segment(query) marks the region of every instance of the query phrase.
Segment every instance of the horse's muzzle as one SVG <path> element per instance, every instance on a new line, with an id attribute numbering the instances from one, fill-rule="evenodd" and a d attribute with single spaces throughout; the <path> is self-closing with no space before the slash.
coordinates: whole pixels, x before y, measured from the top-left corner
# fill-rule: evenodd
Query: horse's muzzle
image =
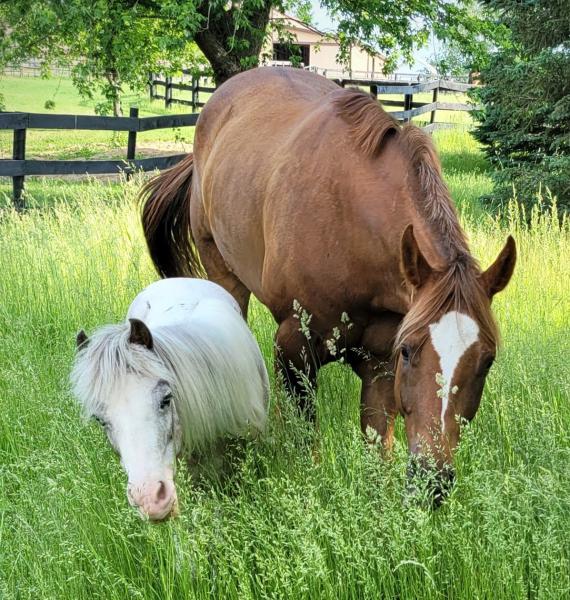
<path id="1" fill-rule="evenodd" d="M 153 521 L 160 521 L 177 514 L 177 496 L 175 486 L 173 481 L 168 479 L 163 481 L 147 482 L 141 485 L 128 484 L 127 489 L 127 495 L 130 505 L 138 507 L 141 514 Z"/>
<path id="2" fill-rule="evenodd" d="M 408 483 L 408 492 L 411 497 L 416 499 L 422 504 L 426 504 L 432 508 L 439 508 L 452 490 L 455 479 L 455 472 L 452 466 L 447 464 L 440 468 L 436 467 L 432 461 L 421 456 L 415 455 L 411 456 L 407 471 Z"/>

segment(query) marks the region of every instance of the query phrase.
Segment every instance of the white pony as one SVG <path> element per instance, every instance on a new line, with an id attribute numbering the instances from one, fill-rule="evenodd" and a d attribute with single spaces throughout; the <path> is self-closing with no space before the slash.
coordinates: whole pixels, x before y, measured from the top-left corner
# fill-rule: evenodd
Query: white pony
<path id="1" fill-rule="evenodd" d="M 220 438 L 262 431 L 266 420 L 269 384 L 266 368 L 258 346 L 232 296 L 221 287 L 209 281 L 184 278 L 157 280 L 137 296 L 128 310 L 126 323 L 102 327 L 88 338 L 82 330 L 77 337 L 78 350 L 71 376 L 73 389 L 87 416 L 96 418 L 102 425 L 128 476 L 127 495 L 130 503 L 153 520 L 161 520 L 176 510 L 177 500 L 174 478 L 176 457 L 184 451 L 189 456 L 193 451 L 206 449 Z"/>

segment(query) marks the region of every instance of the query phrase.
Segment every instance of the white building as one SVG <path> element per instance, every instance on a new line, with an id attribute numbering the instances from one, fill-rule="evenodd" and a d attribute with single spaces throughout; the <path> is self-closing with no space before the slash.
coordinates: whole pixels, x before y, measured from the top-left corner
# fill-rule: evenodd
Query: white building
<path id="1" fill-rule="evenodd" d="M 355 44 L 351 46 L 347 64 L 339 63 L 337 57 L 340 47 L 338 40 L 332 35 L 326 34 L 294 17 L 272 10 L 270 19 L 273 25 L 271 37 L 263 48 L 260 59 L 262 64 L 283 65 L 291 65 L 291 58 L 292 46 L 296 46 L 297 56 L 301 56 L 301 66 L 318 72 L 332 78 L 342 76 L 356 78 L 381 78 L 385 58 L 382 54 L 369 51 L 359 44 Z M 290 43 L 284 43 L 283 37 L 295 40 Z"/>

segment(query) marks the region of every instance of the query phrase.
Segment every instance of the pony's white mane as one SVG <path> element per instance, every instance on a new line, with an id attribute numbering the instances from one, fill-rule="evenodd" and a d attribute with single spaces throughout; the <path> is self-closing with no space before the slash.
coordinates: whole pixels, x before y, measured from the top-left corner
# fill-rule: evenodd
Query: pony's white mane
<path id="1" fill-rule="evenodd" d="M 269 385 L 265 368 L 258 348 L 240 315 L 220 314 L 218 320 L 205 329 L 204 324 L 183 327 L 171 325 L 159 327 L 152 331 L 154 346 L 152 351 L 129 341 L 130 323 L 105 326 L 94 333 L 86 346 L 78 351 L 71 376 L 73 390 L 87 416 L 92 415 L 112 401 L 114 391 L 128 372 L 167 381 L 172 390 L 185 446 L 189 452 L 206 446 L 222 436 L 243 434 L 247 429 L 262 430 L 265 424 Z"/>

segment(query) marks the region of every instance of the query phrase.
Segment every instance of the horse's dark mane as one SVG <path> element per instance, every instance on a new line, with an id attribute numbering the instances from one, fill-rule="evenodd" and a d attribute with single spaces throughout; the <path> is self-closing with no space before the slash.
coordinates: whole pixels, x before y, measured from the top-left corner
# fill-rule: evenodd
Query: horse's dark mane
<path id="1" fill-rule="evenodd" d="M 440 272 L 432 294 L 415 303 L 407 314 L 398 333 L 395 346 L 396 348 L 444 312 L 455 309 L 478 318 L 482 339 L 493 345 L 498 341 L 498 330 L 490 309 L 488 298 L 480 279 L 481 269 L 470 253 L 466 237 L 461 227 L 451 196 L 442 176 L 440 162 L 430 136 L 414 125 L 408 123 L 402 127 L 386 112 L 372 96 L 360 90 L 346 89 L 333 92 L 332 102 L 337 115 L 349 125 L 352 138 L 364 155 L 372 158 L 380 154 L 388 139 L 395 139 L 409 161 L 417 182 L 418 192 L 411 194 L 416 210 L 423 218 L 428 228 L 437 235 L 437 245 L 445 259 L 446 267 Z"/>
<path id="2" fill-rule="evenodd" d="M 441 165 L 432 141 L 431 137 L 415 125 L 407 124 L 400 129 L 399 141 L 404 152 L 408 156 L 416 175 L 419 188 L 421 193 L 413 195 L 417 209 L 425 219 L 430 228 L 438 232 L 439 243 L 449 263 L 458 258 L 468 263 L 470 258 L 475 263 L 470 254 L 468 244 L 464 233 L 462 229 L 450 194 L 441 174 Z"/>

